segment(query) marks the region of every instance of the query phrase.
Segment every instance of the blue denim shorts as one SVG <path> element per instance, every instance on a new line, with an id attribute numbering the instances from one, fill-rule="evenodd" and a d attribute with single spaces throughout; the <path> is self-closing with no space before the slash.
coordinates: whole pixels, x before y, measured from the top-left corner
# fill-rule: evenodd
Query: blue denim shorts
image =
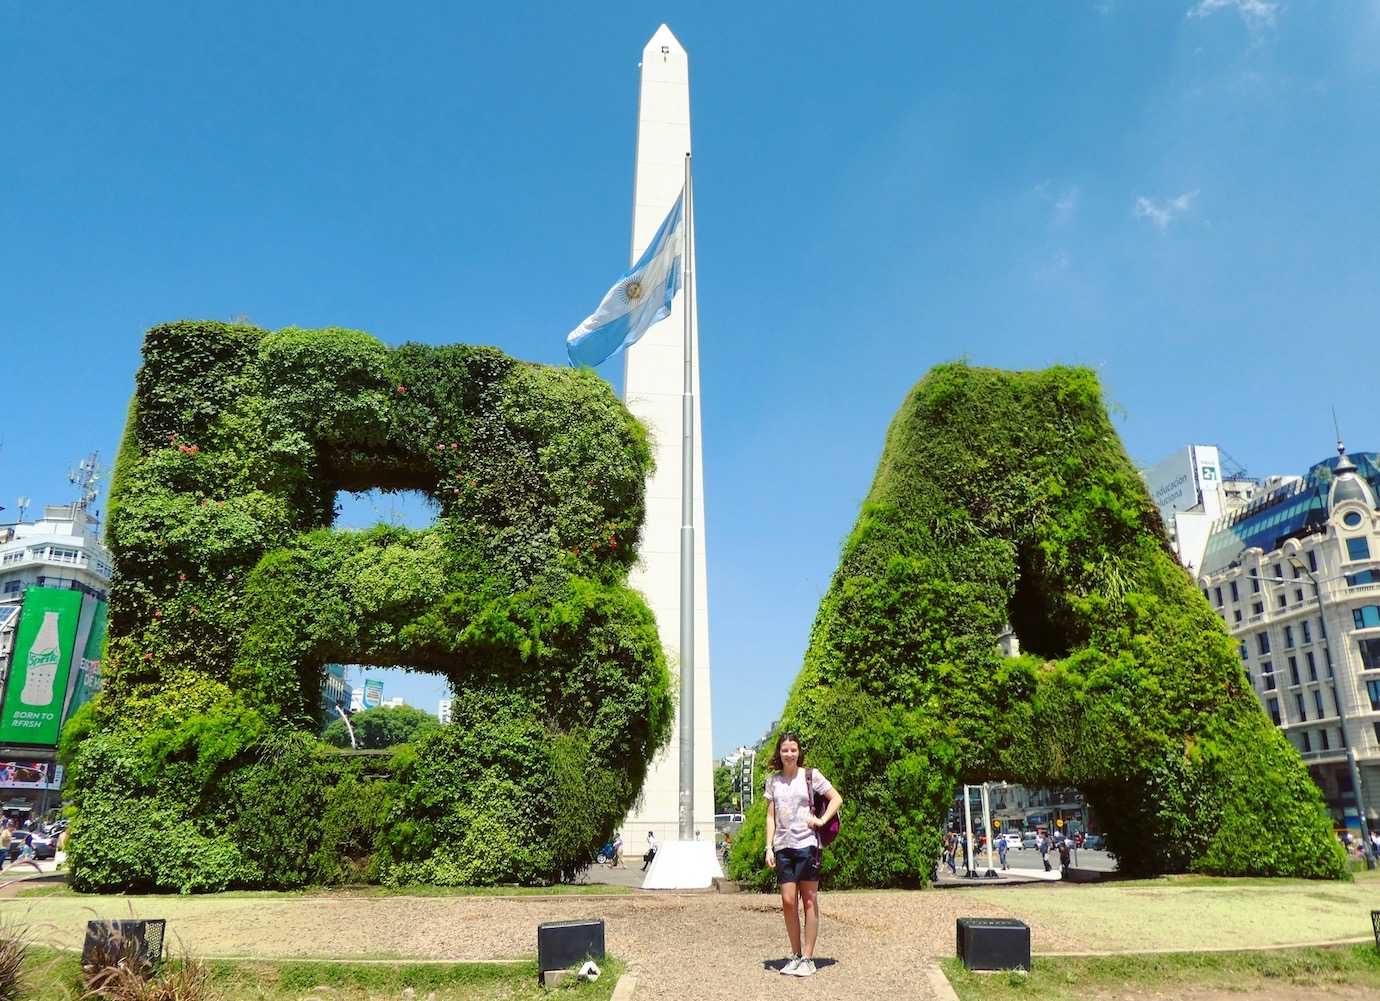
<path id="1" fill-rule="evenodd" d="M 819 849 L 812 846 L 798 849 L 780 849 L 775 852 L 776 868 L 779 883 L 783 884 L 802 881 L 818 882 L 820 878 L 821 858 Z"/>

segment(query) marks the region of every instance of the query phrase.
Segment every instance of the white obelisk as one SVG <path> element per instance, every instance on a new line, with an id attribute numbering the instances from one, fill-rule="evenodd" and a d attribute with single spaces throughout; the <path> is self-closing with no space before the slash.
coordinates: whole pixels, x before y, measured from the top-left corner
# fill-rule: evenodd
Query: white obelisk
<path id="1" fill-rule="evenodd" d="M 682 446 L 686 293 L 673 301 L 671 314 L 625 352 L 624 395 L 628 409 L 649 427 L 654 441 L 656 470 L 648 482 L 640 561 L 631 574 L 630 585 L 643 593 L 656 618 L 673 679 L 679 677 L 681 610 Z M 687 156 L 691 151 L 688 63 L 686 51 L 664 23 L 642 51 L 631 260 L 638 259 L 684 186 Z M 687 250 L 693 395 L 694 652 L 693 752 L 694 766 L 693 824 L 712 861 L 714 844 L 710 701 L 710 671 L 701 420 L 694 252 L 693 241 Z M 622 828 L 630 855 L 641 850 L 649 830 L 663 847 L 648 886 L 684 885 L 686 864 L 670 865 L 681 852 L 670 850 L 679 837 L 680 711 L 669 746 L 653 761 L 641 796 Z M 708 885 L 709 873 L 689 877 L 695 885 Z"/>

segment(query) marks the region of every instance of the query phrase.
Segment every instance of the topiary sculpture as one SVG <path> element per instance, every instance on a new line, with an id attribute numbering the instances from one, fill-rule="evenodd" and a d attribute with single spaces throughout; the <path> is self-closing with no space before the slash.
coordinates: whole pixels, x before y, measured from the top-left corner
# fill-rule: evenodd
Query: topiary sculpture
<path id="1" fill-rule="evenodd" d="M 844 796 L 842 834 L 825 853 L 824 878 L 835 887 L 921 885 L 936 868 L 941 825 L 959 783 L 1005 779 L 1031 786 L 1077 787 L 1085 793 L 1126 875 L 1182 872 L 1334 878 L 1344 874 L 1344 856 L 1302 761 L 1256 702 L 1224 626 L 1168 549 L 1159 516 L 1108 419 L 1095 377 L 1088 370 L 1063 368 L 1017 373 L 951 364 L 935 368 L 916 386 L 891 424 L 878 472 L 814 624 L 804 665 L 789 695 L 780 724 L 801 734 L 809 762 L 838 784 Z M 735 841 L 729 869 L 739 879 L 765 887 L 772 877 L 762 864 L 765 804 L 758 802 Z M 1010 622 L 1028 655 L 1003 659 L 996 642 Z"/>
<path id="2" fill-rule="evenodd" d="M 75 810 L 70 855 L 72 884 L 82 890 L 210 890 L 228 887 L 285 887 L 353 879 L 444 883 L 547 882 L 584 867 L 634 802 L 652 754 L 667 739 L 674 709 L 654 617 L 624 581 L 637 551 L 650 453 L 644 430 L 592 373 L 520 363 L 491 348 L 407 344 L 393 351 L 365 333 L 188 322 L 151 329 L 111 489 L 107 538 L 116 557 L 104 690 L 70 724 L 63 740 Z M 455 690 L 454 720 L 385 759 L 343 755 L 318 741 L 323 666 L 331 662 L 400 665 L 445 676 Z M 421 490 L 440 512 L 428 530 L 332 531 L 337 491 Z"/>

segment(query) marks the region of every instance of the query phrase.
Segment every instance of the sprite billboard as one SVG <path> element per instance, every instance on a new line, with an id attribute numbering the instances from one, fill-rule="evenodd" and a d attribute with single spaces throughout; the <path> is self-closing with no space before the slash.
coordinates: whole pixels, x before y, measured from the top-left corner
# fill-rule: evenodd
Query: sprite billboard
<path id="1" fill-rule="evenodd" d="M 63 706 L 83 596 L 79 591 L 31 587 L 26 591 L 0 712 L 0 742 L 36 745 L 55 745 L 61 728 Z"/>

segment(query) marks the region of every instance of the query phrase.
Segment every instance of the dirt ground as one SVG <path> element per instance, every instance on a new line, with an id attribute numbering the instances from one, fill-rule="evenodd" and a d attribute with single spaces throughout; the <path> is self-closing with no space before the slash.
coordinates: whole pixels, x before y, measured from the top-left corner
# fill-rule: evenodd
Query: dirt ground
<path id="1" fill-rule="evenodd" d="M 27 896 L 0 899 L 0 916 L 29 925 L 40 942 L 76 948 L 89 918 L 166 917 L 170 937 L 191 953 L 206 957 L 319 958 L 392 958 L 488 960 L 530 956 L 535 950 L 536 926 L 544 921 L 599 917 L 606 920 L 608 949 L 628 962 L 638 981 L 637 999 L 753 1000 L 784 997 L 907 998 L 937 998 L 930 977 L 934 957 L 953 955 L 955 918 L 970 915 L 1022 917 L 1031 927 L 1034 950 L 1038 953 L 1251 947 L 1336 941 L 1370 934 L 1368 911 L 1380 885 L 1279 883 L 1177 887 L 1159 882 L 1102 886 L 1052 886 L 1008 891 L 982 890 L 875 891 L 823 894 L 819 975 L 804 982 L 775 973 L 786 944 L 777 898 L 750 894 L 702 893 L 506 898 L 297 895 L 222 895 L 202 898 Z M 1157 994 L 1106 994 L 1106 999 L 1150 999 Z M 1250 995 L 1269 1000 L 1306 996 L 1295 993 Z M 1214 1001 L 1225 994 L 1201 993 L 1192 997 Z"/>

